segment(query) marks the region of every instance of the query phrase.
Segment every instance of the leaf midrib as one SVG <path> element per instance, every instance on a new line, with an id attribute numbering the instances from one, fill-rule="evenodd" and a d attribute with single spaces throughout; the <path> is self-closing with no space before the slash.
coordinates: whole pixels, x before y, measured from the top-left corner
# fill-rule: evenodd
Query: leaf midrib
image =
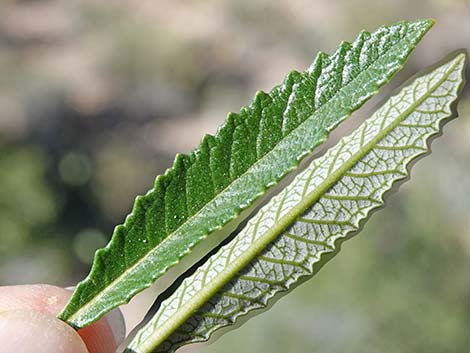
<path id="1" fill-rule="evenodd" d="M 310 206 L 321 198 L 328 189 L 341 178 L 343 174 L 376 146 L 378 142 L 386 136 L 393 130 L 418 106 L 432 94 L 450 75 L 461 62 L 464 56 L 460 53 L 460 58 L 451 67 L 447 69 L 445 74 L 419 99 L 415 102 L 384 129 L 382 130 L 356 153 L 351 156 L 347 162 L 342 165 L 334 172 L 330 175 L 313 191 L 304 198 L 295 206 L 271 228 L 257 239 L 245 252 L 232 262 L 223 270 L 219 274 L 215 279 L 204 287 L 185 304 L 174 313 L 160 328 L 156 330 L 156 334 L 144 341 L 140 346 L 142 352 L 150 352 L 165 340 L 178 327 L 183 323 L 200 307 L 210 298 L 215 294 L 232 278 L 234 274 L 238 273 L 245 267 L 267 246 L 276 238 Z"/>
<path id="2" fill-rule="evenodd" d="M 219 198 L 223 196 L 235 183 L 237 183 L 268 156 L 273 153 L 280 144 L 284 143 L 286 139 L 292 136 L 306 124 L 310 122 L 316 116 L 322 113 L 331 102 L 341 95 L 342 91 L 357 81 L 374 65 L 390 52 L 401 45 L 414 33 L 407 33 L 400 40 L 367 66 L 364 69 L 358 76 L 342 87 L 307 119 L 285 137 L 280 140 L 272 149 L 261 158 L 254 163 L 243 173 L 229 184 L 213 198 L 203 206 L 200 210 L 190 217 L 185 220 L 178 228 L 166 237 L 155 247 L 149 251 L 137 261 L 118 276 L 96 295 L 93 297 L 66 319 L 73 324 L 74 318 L 79 317 L 81 312 L 86 312 L 88 307 L 93 307 L 95 303 L 100 301 L 102 297 L 114 287 L 116 282 L 120 281 L 135 269 L 139 267 L 149 257 L 166 243 L 174 238 L 175 234 L 178 234 L 180 230 L 201 214 L 205 212 L 207 208 Z M 180 259 L 170 263 L 168 263 L 154 275 L 163 274 L 169 267 L 179 263 Z M 189 253 L 196 244 L 179 253 L 180 258 Z M 207 232 L 198 239 L 197 243 L 205 239 L 212 232 Z M 236 218 L 239 212 L 235 212 L 231 217 L 226 220 L 225 224 Z M 310 152 L 319 145 L 323 141 L 319 140 L 310 150 Z M 252 201 L 255 200 L 263 194 L 261 192 L 253 197 Z M 282 175 L 286 175 L 294 168 L 291 168 Z M 400 63 L 398 67 L 403 67 L 404 63 Z M 298 157 L 302 158 L 308 152 Z M 127 301 L 119 301 L 124 304 Z M 289 97 L 295 92 L 291 92 Z M 283 112 L 283 117 L 287 108 Z M 276 176 L 277 181 L 280 176 Z M 110 245 L 108 243 L 107 249 Z"/>

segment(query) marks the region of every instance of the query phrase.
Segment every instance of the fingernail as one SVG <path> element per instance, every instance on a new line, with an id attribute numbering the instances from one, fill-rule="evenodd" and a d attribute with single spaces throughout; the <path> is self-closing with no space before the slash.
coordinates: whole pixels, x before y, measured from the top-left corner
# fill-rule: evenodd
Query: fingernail
<path id="1" fill-rule="evenodd" d="M 117 308 L 105 315 L 105 317 L 113 334 L 113 336 L 117 345 L 119 345 L 125 338 L 126 330 L 125 321 L 122 312 Z"/>
<path id="2" fill-rule="evenodd" d="M 115 341 L 117 346 L 125 339 L 126 331 L 125 321 L 122 312 L 117 308 L 105 315 L 105 318 L 112 332 Z M 75 286 L 72 286 L 64 288 L 72 292 L 75 290 Z"/>

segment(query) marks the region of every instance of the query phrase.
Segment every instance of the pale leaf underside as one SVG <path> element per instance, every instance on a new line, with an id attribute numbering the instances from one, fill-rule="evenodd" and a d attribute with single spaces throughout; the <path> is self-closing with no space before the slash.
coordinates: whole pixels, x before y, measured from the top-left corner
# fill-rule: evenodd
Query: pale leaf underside
<path id="1" fill-rule="evenodd" d="M 460 54 L 430 73 L 418 78 L 386 102 L 376 113 L 349 136 L 344 138 L 323 156 L 315 161 L 286 188 L 261 209 L 242 231 L 229 243 L 223 247 L 192 275 L 184 280 L 174 293 L 162 303 L 157 313 L 138 333 L 129 346 L 128 352 L 174 352 L 178 347 L 193 342 L 205 341 L 216 329 L 233 324 L 241 316 L 255 309 L 265 307 L 271 298 L 282 295 L 301 280 L 313 275 L 318 268 L 336 252 L 341 242 L 354 234 L 373 209 L 382 206 L 384 193 L 391 189 L 393 183 L 406 177 L 410 161 L 427 152 L 429 138 L 439 132 L 443 122 L 452 116 L 452 104 L 456 100 L 463 81 L 462 73 L 465 60 L 464 54 Z"/>
<path id="2" fill-rule="evenodd" d="M 199 148 L 188 155 L 178 155 L 172 168 L 156 180 L 155 187 L 146 195 L 137 198 L 133 211 L 127 218 L 125 224 L 116 227 L 111 242 L 97 253 L 89 276 L 78 285 L 70 301 L 59 317 L 78 329 L 88 325 L 116 306 L 128 302 L 135 294 L 148 287 L 169 268 L 173 266 L 197 244 L 213 231 L 221 228 L 248 207 L 270 187 L 298 165 L 299 161 L 327 138 L 329 132 L 378 91 L 403 64 L 409 54 L 432 24 L 431 19 L 412 22 L 403 22 L 381 28 L 374 33 L 362 32 L 353 43 L 343 42 L 334 55 L 319 54 L 314 63 L 307 71 L 290 73 L 282 84 L 268 93 L 259 92 L 251 104 L 236 114 L 231 113 L 216 135 L 204 137 Z"/>

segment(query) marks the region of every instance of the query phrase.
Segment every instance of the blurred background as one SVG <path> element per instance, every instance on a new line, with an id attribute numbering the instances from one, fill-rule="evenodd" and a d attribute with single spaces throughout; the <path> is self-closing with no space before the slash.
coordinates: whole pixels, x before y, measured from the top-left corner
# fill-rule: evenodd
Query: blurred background
<path id="1" fill-rule="evenodd" d="M 374 30 L 379 26 L 405 19 L 436 17 L 437 23 L 410 59 L 406 67 L 382 93 L 387 93 L 409 76 L 440 59 L 454 49 L 470 47 L 470 2 L 466 0 L 391 1 L 339 0 L 304 1 L 300 0 L 174 1 L 32 0 L 14 1 L 0 1 L 0 284 L 49 283 L 64 286 L 73 285 L 87 274 L 95 250 L 107 243 L 115 225 L 123 222 L 137 195 L 147 192 L 156 176 L 170 166 L 175 153 L 194 149 L 205 132 L 214 133 L 229 111 L 236 111 L 249 102 L 258 88 L 268 91 L 292 69 L 302 70 L 309 66 L 318 50 L 332 53 L 341 40 L 352 40 L 361 29 Z M 459 107 L 461 117 L 446 126 L 444 136 L 433 142 L 433 154 L 414 167 L 411 180 L 389 199 L 387 208 L 375 214 L 360 235 L 343 245 L 342 253 L 312 279 L 278 302 L 273 308 L 200 350 L 208 353 L 263 352 L 365 352 L 463 352 L 470 346 L 470 93 L 467 85 Z M 130 329 L 139 321 L 158 289 L 151 289 L 124 308 Z M 356 126 L 383 97 L 375 99 L 351 119 Z M 345 124 L 339 134 L 349 129 Z"/>

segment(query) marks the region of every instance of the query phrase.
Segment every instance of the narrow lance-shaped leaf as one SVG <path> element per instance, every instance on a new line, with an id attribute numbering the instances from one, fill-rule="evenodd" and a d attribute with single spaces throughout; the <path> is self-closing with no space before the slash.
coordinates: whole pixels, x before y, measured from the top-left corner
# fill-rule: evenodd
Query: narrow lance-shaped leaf
<path id="1" fill-rule="evenodd" d="M 88 325 L 113 308 L 128 301 L 134 295 L 150 285 L 170 267 L 174 265 L 198 243 L 210 233 L 221 228 L 251 204 L 270 187 L 298 165 L 299 161 L 327 138 L 329 132 L 374 94 L 403 64 L 409 54 L 433 23 L 430 19 L 411 22 L 404 22 L 381 28 L 374 33 L 362 32 L 352 44 L 344 42 L 331 57 L 321 52 L 307 72 L 291 72 L 282 84 L 267 94 L 259 91 L 252 103 L 237 114 L 229 114 L 225 123 L 215 136 L 205 136 L 198 149 L 187 155 L 178 155 L 172 168 L 156 179 L 155 186 L 148 194 L 137 198 L 133 210 L 124 223 L 115 229 L 111 242 L 97 253 L 89 276 L 79 284 L 69 303 L 59 317 L 78 328 Z"/>
<path id="2" fill-rule="evenodd" d="M 241 316 L 252 310 L 265 307 L 270 299 L 287 291 L 303 279 L 314 274 L 324 262 L 336 254 L 342 241 L 354 234 L 373 209 L 383 205 L 383 194 L 391 188 L 393 183 L 406 177 L 410 161 L 427 152 L 428 139 L 439 132 L 443 121 L 453 116 L 452 106 L 463 83 L 464 54 L 460 54 L 433 71 L 417 79 L 394 96 L 367 121 L 323 156 L 316 160 L 287 187 L 256 214 L 242 231 L 229 243 L 223 247 L 192 275 L 184 280 L 175 292 L 164 301 L 156 314 L 145 327 L 140 330 L 129 346 L 128 352 L 173 352 L 184 344 L 207 340 L 212 332 L 221 327 L 233 324 Z"/>

